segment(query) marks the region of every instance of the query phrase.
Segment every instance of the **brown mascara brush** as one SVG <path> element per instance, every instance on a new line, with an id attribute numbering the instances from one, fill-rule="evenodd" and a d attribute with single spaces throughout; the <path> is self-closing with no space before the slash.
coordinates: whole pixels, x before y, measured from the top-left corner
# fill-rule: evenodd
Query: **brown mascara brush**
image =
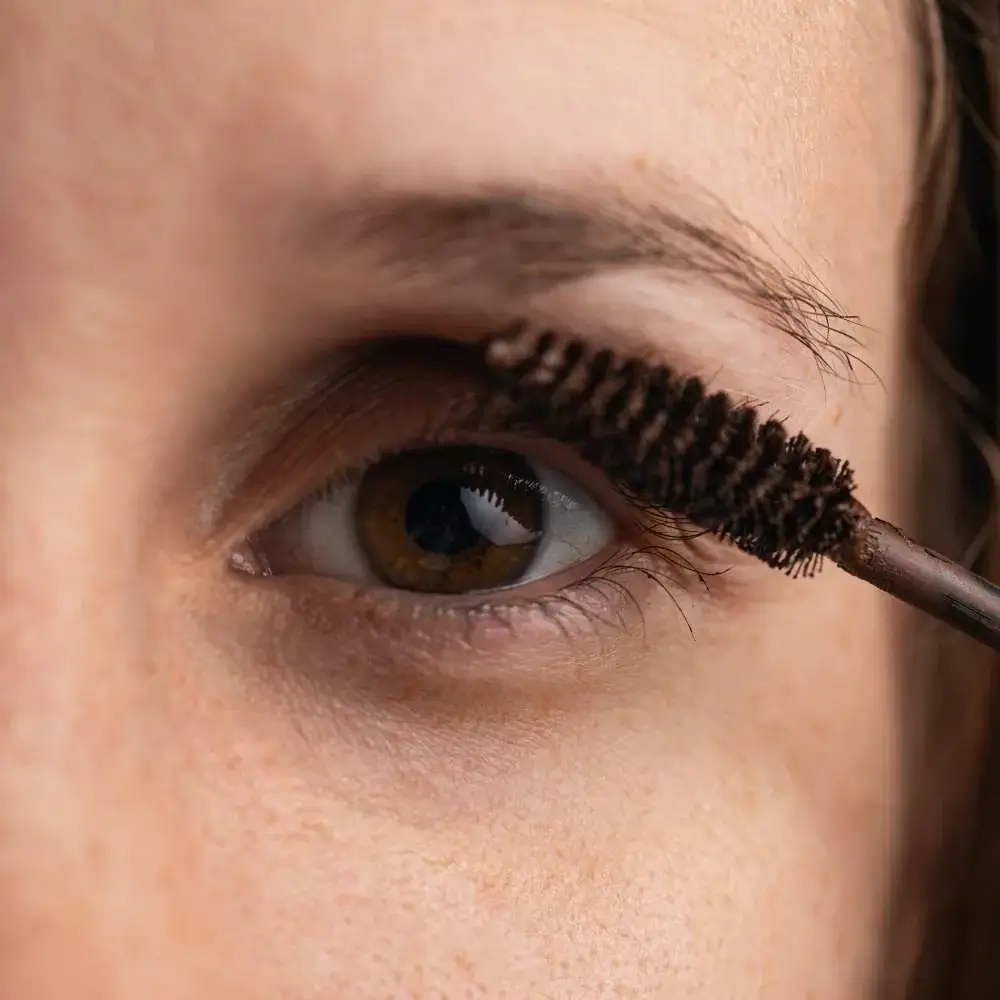
<path id="1" fill-rule="evenodd" d="M 855 482 L 852 468 L 800 434 L 790 436 L 781 421 L 760 419 L 757 409 L 722 392 L 709 393 L 701 379 L 680 377 L 668 368 L 616 357 L 610 350 L 596 350 L 577 340 L 521 324 L 485 342 L 484 358 L 497 390 L 493 402 L 512 421 L 539 421 L 637 498 L 680 516 L 772 566 L 794 576 L 812 576 L 827 557 L 847 572 L 1000 651 L 1000 587 L 905 537 L 890 524 L 871 515 L 854 496 Z"/>

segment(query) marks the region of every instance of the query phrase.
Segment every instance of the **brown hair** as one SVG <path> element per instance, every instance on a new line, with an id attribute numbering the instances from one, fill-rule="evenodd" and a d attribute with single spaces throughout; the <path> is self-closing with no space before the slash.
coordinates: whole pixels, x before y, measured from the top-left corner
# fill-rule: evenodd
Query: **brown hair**
<path id="1" fill-rule="evenodd" d="M 917 0 L 915 24 L 923 80 L 916 196 L 907 236 L 908 264 L 905 280 L 915 343 L 907 385 L 914 387 L 900 414 L 908 435 L 922 443 L 917 461 L 909 461 L 910 495 L 919 498 L 912 525 L 918 537 L 1000 580 L 1000 521 L 994 508 L 1000 474 L 1000 393 L 1000 330 L 998 308 L 998 185 L 1000 154 L 1000 0 Z M 923 638 L 908 637 L 900 665 L 908 748 L 908 812 L 883 987 L 879 995 L 910 1000 L 976 1000 L 1000 997 L 1000 676 L 996 658 L 954 636 L 942 635 L 932 644 Z M 935 496 L 928 495 L 927 482 L 943 484 Z"/>

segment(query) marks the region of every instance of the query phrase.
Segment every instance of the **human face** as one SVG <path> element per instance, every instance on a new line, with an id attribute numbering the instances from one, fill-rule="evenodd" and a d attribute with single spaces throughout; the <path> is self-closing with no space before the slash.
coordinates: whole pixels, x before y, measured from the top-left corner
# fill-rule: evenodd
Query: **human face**
<path id="1" fill-rule="evenodd" d="M 338 365 L 344 343 L 416 324 L 442 336 L 463 336 L 509 307 L 605 338 L 610 330 L 774 409 L 855 464 L 867 505 L 897 517 L 890 435 L 902 338 L 896 251 L 910 191 L 916 76 L 902 12 L 895 3 L 699 0 L 293 0 L 0 0 L 0 609 L 0 995 L 10 1000 L 49 998 L 543 998 L 676 997 L 861 998 L 872 987 L 901 797 L 890 603 L 832 569 L 808 583 L 740 563 L 732 575 L 658 588 L 624 577 L 642 616 L 613 605 L 588 628 L 561 630 L 533 611 L 508 615 L 505 628 L 474 625 L 458 603 L 435 617 L 425 596 L 357 595 L 330 574 L 261 578 L 230 569 L 242 536 L 320 484 L 289 473 L 274 414 L 296 413 L 305 386 Z M 534 283 L 474 233 L 468 254 L 487 258 L 478 278 L 421 267 L 423 232 L 395 224 L 359 244 L 350 209 L 379 198 L 466 199 L 501 189 L 582 205 L 638 204 L 712 219 L 765 260 L 828 292 L 858 323 L 856 353 L 882 377 L 829 373 L 761 311 L 699 276 L 642 264 Z M 408 359 L 361 390 L 342 384 L 324 397 L 326 437 L 306 434 L 310 473 L 347 469 L 397 445 L 464 382 Z M 541 441 L 545 459 L 611 512 L 617 495 L 600 474 Z M 558 585 L 573 589 L 584 570 L 567 566 Z"/>

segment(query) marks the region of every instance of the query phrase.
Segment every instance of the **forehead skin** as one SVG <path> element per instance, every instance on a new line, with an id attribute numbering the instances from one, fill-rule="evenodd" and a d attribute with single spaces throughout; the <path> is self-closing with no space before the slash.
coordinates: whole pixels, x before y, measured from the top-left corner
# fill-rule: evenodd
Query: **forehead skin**
<path id="1" fill-rule="evenodd" d="M 284 217 L 364 185 L 434 192 L 594 178 L 651 197 L 665 176 L 700 185 L 863 320 L 864 355 L 884 384 L 809 383 L 810 431 L 857 465 L 869 505 L 890 517 L 901 508 L 886 461 L 901 339 L 897 260 L 914 148 L 915 70 L 901 9 L 869 0 L 408 0 L 0 0 L 0 525 L 0 926 L 0 995 L 15 1000 L 55 997 L 370 998 L 674 997 L 857 1000 L 873 968 L 898 795 L 890 614 L 885 602 L 832 572 L 807 585 L 761 577 L 756 595 L 707 628 L 681 658 L 667 653 L 680 626 L 666 599 L 649 607 L 647 645 L 621 644 L 626 679 L 603 694 L 488 723 L 447 721 L 394 743 L 376 723 L 351 741 L 329 722 L 338 705 L 310 703 L 288 643 L 236 610 L 208 571 L 191 570 L 182 530 L 185 475 L 216 411 L 289 351 L 291 302 L 306 287 L 279 238 Z M 522 670 L 545 671 L 528 642 L 515 655 Z M 279 681 L 246 680 L 263 665 Z"/>

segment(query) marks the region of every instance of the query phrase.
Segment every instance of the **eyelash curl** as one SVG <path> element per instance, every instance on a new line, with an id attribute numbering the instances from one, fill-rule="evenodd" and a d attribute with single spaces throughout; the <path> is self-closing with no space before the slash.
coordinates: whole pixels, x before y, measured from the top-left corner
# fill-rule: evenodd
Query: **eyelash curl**
<path id="1" fill-rule="evenodd" d="M 776 418 L 761 422 L 758 407 L 738 403 L 725 392 L 709 393 L 701 379 L 679 377 L 665 366 L 650 366 L 639 360 L 620 361 L 611 350 L 590 350 L 583 343 L 521 323 L 484 343 L 484 358 L 496 386 L 491 406 L 511 419 L 539 422 L 623 487 L 628 494 L 653 509 L 672 512 L 790 576 L 811 576 L 851 537 L 863 510 L 854 499 L 855 482 L 853 468 L 824 449 L 815 447 L 803 433 L 791 436 Z"/>

